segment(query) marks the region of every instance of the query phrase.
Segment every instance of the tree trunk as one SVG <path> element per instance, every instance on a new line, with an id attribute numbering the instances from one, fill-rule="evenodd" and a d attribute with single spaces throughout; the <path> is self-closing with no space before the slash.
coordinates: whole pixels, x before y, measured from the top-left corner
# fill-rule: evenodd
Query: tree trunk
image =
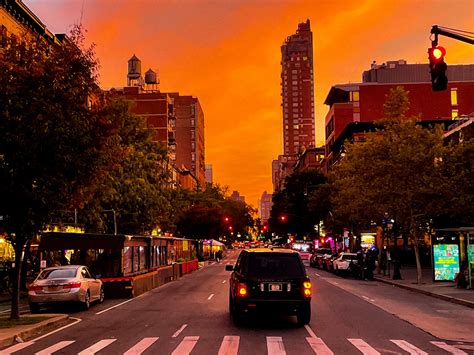
<path id="1" fill-rule="evenodd" d="M 414 240 L 414 248 L 416 261 L 417 273 L 417 283 L 420 284 L 421 284 L 422 276 L 422 272 L 420 259 L 419 252 L 418 239 L 416 234 L 415 233 Z"/>
<path id="2" fill-rule="evenodd" d="M 23 247 L 24 243 L 17 240 L 14 247 L 15 251 L 15 266 L 12 273 L 13 277 L 13 289 L 11 305 L 11 312 L 10 319 L 19 319 L 19 309 L 20 287 L 20 283 L 22 263 Z"/>

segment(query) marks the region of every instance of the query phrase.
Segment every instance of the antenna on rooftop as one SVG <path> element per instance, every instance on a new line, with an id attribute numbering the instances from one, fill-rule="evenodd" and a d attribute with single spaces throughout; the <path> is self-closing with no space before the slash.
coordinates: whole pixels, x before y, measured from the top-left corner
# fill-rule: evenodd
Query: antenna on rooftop
<path id="1" fill-rule="evenodd" d="M 83 17 L 84 7 L 85 0 L 83 0 L 82 3 L 81 9 L 81 13 L 80 18 L 79 25 L 82 26 L 82 21 Z"/>

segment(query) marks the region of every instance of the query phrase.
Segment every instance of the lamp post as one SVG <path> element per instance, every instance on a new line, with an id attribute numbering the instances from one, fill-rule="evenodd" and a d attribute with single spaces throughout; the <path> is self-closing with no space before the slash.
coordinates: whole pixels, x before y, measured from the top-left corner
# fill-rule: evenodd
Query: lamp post
<path id="1" fill-rule="evenodd" d="M 393 235 L 393 240 L 394 244 L 391 255 L 393 266 L 393 274 L 392 279 L 397 280 L 401 279 L 400 266 L 401 262 L 400 255 L 397 244 L 396 236 L 393 232 L 393 228 L 395 221 L 394 219 L 389 217 L 389 213 L 385 211 L 382 221 L 382 227 L 387 238 L 391 238 Z"/>

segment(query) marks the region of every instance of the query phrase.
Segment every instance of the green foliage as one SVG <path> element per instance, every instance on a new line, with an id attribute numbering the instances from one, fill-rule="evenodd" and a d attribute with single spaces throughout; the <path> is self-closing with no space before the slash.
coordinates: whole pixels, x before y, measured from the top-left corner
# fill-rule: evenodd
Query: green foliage
<path id="1" fill-rule="evenodd" d="M 288 233 L 293 233 L 302 239 L 306 235 L 311 234 L 314 230 L 314 225 L 318 224 L 321 216 L 327 212 L 324 207 L 319 204 L 325 201 L 318 201 L 320 188 L 326 181 L 326 177 L 311 169 L 310 171 L 296 172 L 287 177 L 285 181 L 284 189 L 273 194 L 273 204 L 269 221 L 270 229 L 281 235 Z M 278 218 L 284 214 L 288 220 L 284 223 Z M 321 210 L 317 209 L 321 206 Z"/>
<path id="2" fill-rule="evenodd" d="M 130 114 L 128 103 L 122 100 L 112 98 L 109 104 L 109 108 L 115 116 L 120 118 L 122 124 L 118 132 L 121 149 L 124 153 L 122 161 L 113 168 L 101 182 L 90 203 L 81 211 L 89 231 L 100 232 L 113 232 L 113 216 L 109 211 L 116 210 L 118 232 L 130 234 L 150 234 L 152 230 L 165 223 L 166 211 L 169 207 L 170 189 L 170 175 L 167 169 L 167 150 L 160 144 L 153 141 L 153 132 L 147 128 L 144 119 Z"/>
<path id="3" fill-rule="evenodd" d="M 19 276 L 22 254 L 22 248 L 33 235 L 41 231 L 56 211 L 78 208 L 88 201 L 103 177 L 123 156 L 117 132 L 121 122 L 107 107 L 96 82 L 97 65 L 93 48 L 82 48 L 83 39 L 81 28 L 76 28 L 62 44 L 49 47 L 42 41 L 31 41 L 27 35 L 21 37 L 21 41 L 9 37 L 0 57 L 0 130 L 2 137 L 0 145 L 0 215 L 4 215 L 4 228 L 11 237 L 16 251 L 16 271 Z M 12 304 L 12 318 L 18 318 L 18 277 L 14 281 L 15 288 Z M 94 101 L 95 105 L 89 106 L 90 100 Z"/>

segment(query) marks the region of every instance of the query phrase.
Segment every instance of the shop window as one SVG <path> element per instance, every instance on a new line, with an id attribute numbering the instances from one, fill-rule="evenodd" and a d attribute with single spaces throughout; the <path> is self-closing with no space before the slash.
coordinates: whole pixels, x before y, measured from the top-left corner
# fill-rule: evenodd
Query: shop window
<path id="1" fill-rule="evenodd" d="M 457 109 L 453 109 L 452 112 L 452 119 L 457 119 L 459 117 L 459 113 Z"/>
<path id="2" fill-rule="evenodd" d="M 457 88 L 451 88 L 451 104 L 452 106 L 456 106 L 458 105 L 457 94 Z"/>

